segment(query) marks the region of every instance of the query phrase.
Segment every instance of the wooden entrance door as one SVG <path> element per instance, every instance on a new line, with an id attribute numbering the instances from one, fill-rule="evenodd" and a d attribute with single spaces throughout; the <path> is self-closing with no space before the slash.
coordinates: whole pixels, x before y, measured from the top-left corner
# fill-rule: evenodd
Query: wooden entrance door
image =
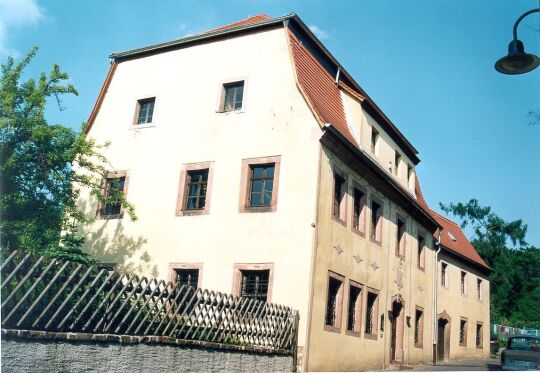
<path id="1" fill-rule="evenodd" d="M 396 358 L 396 341 L 397 337 L 396 316 L 392 311 L 392 314 L 390 318 L 391 326 L 391 331 L 390 352 L 390 360 L 395 362 Z"/>
<path id="2" fill-rule="evenodd" d="M 437 359 L 440 361 L 444 360 L 445 352 L 445 332 L 446 320 L 440 319 L 439 321 L 438 319 L 437 338 Z"/>
<path id="3" fill-rule="evenodd" d="M 403 314 L 402 310 L 403 308 L 402 304 L 398 302 L 394 302 L 392 305 L 392 310 L 390 319 L 391 325 L 390 353 L 390 361 L 402 361 L 403 357 Z"/>

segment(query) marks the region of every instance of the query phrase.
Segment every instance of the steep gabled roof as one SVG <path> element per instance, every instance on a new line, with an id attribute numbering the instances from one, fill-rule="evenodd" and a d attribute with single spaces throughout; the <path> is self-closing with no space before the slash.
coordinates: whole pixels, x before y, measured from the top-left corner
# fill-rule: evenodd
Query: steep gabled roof
<path id="1" fill-rule="evenodd" d="M 343 104 L 338 86 L 335 82 L 335 78 L 331 76 L 328 72 L 306 48 L 297 38 L 292 31 L 288 30 L 288 35 L 299 87 L 301 90 L 321 125 L 328 123 L 332 124 L 352 143 L 356 145 L 354 138 L 348 128 Z"/>
<path id="2" fill-rule="evenodd" d="M 441 227 L 434 233 L 434 238 L 439 240 L 439 234 L 440 232 L 441 245 L 448 250 L 477 264 L 486 269 L 490 269 L 467 238 L 457 223 L 445 217 L 430 209 L 423 196 L 418 177 L 415 177 L 415 191 L 416 197 L 420 205 L 424 206 Z"/>

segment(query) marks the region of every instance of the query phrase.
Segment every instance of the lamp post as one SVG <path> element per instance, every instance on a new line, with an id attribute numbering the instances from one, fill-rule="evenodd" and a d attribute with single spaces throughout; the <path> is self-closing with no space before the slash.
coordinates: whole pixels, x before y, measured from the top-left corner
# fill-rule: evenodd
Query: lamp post
<path id="1" fill-rule="evenodd" d="M 495 64 L 495 69 L 499 72 L 504 74 L 513 75 L 521 74 L 529 72 L 535 69 L 540 63 L 540 58 L 533 54 L 525 53 L 523 42 L 517 39 L 517 28 L 522 19 L 531 14 L 536 12 L 540 12 L 540 8 L 536 8 L 528 11 L 521 15 L 514 24 L 513 31 L 513 40 L 509 43 L 508 50 L 508 55 L 499 59 Z"/>

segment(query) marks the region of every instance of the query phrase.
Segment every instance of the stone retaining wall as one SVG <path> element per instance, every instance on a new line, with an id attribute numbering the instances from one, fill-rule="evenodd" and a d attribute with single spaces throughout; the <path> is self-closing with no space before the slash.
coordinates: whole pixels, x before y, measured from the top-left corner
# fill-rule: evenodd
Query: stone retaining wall
<path id="1" fill-rule="evenodd" d="M 1 362 L 2 373 L 35 372 L 163 372 L 177 371 L 188 372 L 275 372 L 293 371 L 293 357 L 286 351 L 218 344 L 199 341 L 188 341 L 165 337 L 148 336 L 140 337 L 103 334 L 71 333 L 58 333 L 31 331 L 9 330 L 2 329 Z"/>

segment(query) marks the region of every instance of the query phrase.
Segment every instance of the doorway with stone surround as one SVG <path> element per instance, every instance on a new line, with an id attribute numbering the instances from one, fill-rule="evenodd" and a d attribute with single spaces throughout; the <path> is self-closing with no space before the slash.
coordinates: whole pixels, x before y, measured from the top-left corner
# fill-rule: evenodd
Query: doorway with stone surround
<path id="1" fill-rule="evenodd" d="M 392 298 L 392 308 L 389 313 L 390 329 L 391 336 L 390 341 L 390 362 L 402 362 L 404 355 L 403 347 L 404 327 L 404 313 L 405 303 L 402 297 L 398 294 Z"/>
<path id="2" fill-rule="evenodd" d="M 444 311 L 438 315 L 437 330 L 437 361 L 445 361 L 449 359 L 450 345 L 450 324 L 451 319 L 447 313 Z"/>

